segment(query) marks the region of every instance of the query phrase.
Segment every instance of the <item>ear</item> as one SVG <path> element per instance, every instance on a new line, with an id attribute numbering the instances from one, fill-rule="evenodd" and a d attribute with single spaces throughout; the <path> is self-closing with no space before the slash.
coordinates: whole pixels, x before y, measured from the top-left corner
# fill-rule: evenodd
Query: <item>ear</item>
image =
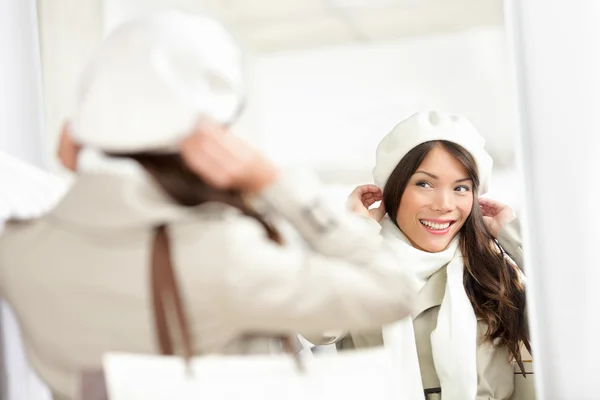
<path id="1" fill-rule="evenodd" d="M 77 159 L 79 151 L 81 147 L 80 145 L 76 144 L 71 135 L 69 122 L 67 121 L 63 123 L 60 136 L 57 155 L 62 165 L 67 169 L 75 172 L 77 168 Z"/>

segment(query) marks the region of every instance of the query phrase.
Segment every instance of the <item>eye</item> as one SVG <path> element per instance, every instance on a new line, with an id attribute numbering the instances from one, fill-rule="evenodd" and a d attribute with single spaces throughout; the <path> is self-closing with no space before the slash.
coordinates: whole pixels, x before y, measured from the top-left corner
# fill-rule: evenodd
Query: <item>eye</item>
<path id="1" fill-rule="evenodd" d="M 418 186 L 425 188 L 431 188 L 432 186 L 429 182 L 425 181 L 419 181 L 415 184 Z"/>
<path id="2" fill-rule="evenodd" d="M 457 187 L 456 186 L 455 191 L 462 193 L 469 192 L 471 190 L 469 186 L 465 185 L 461 185 Z"/>

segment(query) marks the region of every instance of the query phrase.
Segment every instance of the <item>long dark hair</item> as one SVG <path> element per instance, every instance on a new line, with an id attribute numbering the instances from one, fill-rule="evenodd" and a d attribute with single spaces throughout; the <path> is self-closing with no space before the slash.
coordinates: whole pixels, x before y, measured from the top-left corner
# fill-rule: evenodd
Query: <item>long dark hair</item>
<path id="1" fill-rule="evenodd" d="M 471 154 L 462 147 L 454 143 L 446 141 L 430 141 L 419 145 L 410 151 L 394 169 L 383 190 L 383 200 L 390 218 L 395 223 L 403 194 L 410 179 L 430 151 L 437 146 L 440 146 L 454 157 L 466 168 L 473 183 L 473 208 L 461 229 L 459 245 L 465 260 L 464 287 L 477 317 L 483 319 L 487 324 L 486 338 L 500 346 L 506 346 L 512 357 L 524 372 L 520 349 L 521 342 L 531 353 L 525 310 L 526 304 L 525 289 L 520 280 L 518 268 L 506 258 L 504 252 L 488 230 L 484 222 L 477 197 L 478 188 L 480 183 L 475 161 Z"/>
<path id="2" fill-rule="evenodd" d="M 176 154 L 161 155 L 145 153 L 134 153 L 132 154 L 109 154 L 113 157 L 129 158 L 138 162 L 153 178 L 167 195 L 177 204 L 190 207 L 199 205 L 208 202 L 220 202 L 237 208 L 245 215 L 257 220 L 264 228 L 268 237 L 275 242 L 281 244 L 282 240 L 279 232 L 258 213 L 245 202 L 241 192 L 233 190 L 220 190 L 206 183 L 197 175 L 191 171 L 180 155 Z"/>

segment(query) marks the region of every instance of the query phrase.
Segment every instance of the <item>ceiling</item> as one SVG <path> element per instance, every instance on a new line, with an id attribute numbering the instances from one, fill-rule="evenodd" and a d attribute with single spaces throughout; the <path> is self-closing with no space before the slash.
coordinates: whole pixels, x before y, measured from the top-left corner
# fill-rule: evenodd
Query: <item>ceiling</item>
<path id="1" fill-rule="evenodd" d="M 173 6 L 195 11 L 203 11 L 213 15 L 225 24 L 250 51 L 268 52 L 371 41 L 384 41 L 413 36 L 460 31 L 482 25 L 503 25 L 503 0 L 104 0 L 105 22 L 108 28 L 136 13 L 158 7 Z"/>

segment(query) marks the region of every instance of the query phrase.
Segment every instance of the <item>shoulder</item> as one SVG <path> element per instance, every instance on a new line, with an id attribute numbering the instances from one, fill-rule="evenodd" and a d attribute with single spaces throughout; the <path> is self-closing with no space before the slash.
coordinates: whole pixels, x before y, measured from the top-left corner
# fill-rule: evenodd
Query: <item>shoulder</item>
<path id="1" fill-rule="evenodd" d="M 230 243 L 251 241 L 266 237 L 266 232 L 263 226 L 257 219 L 247 215 L 235 207 L 220 203 L 207 203 L 197 207 L 196 206 L 194 211 L 189 213 L 187 218 L 174 222 L 169 228 L 172 233 L 178 236 L 182 243 L 193 242 L 200 238 L 212 238 L 216 240 L 221 240 Z"/>
<path id="2" fill-rule="evenodd" d="M 188 218 L 170 224 L 168 228 L 172 243 L 176 246 L 179 252 L 187 257 L 201 258 L 207 261 L 213 260 L 223 264 L 222 268 L 231 265 L 241 265 L 250 261 L 257 253 L 276 246 L 274 242 L 270 240 L 264 227 L 257 219 L 246 215 L 234 207 L 218 203 L 212 203 L 201 206 Z"/>
<path id="3" fill-rule="evenodd" d="M 45 222 L 45 217 L 40 217 L 40 218 L 21 220 L 16 220 L 0 221 L 0 247 L 7 251 L 16 243 L 23 240 L 35 240 L 42 226 Z"/>

